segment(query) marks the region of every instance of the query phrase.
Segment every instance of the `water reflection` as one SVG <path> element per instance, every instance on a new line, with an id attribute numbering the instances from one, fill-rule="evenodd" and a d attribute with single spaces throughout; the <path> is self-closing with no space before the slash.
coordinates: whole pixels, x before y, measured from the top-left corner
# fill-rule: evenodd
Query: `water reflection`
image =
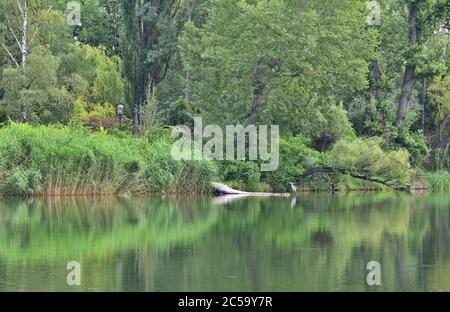
<path id="1" fill-rule="evenodd" d="M 125 198 L 109 197 L 103 198 L 1 199 L 0 204 L 0 291 L 30 290 L 97 291 L 377 291 L 450 290 L 450 199 L 448 194 L 412 195 L 397 193 L 370 193 L 366 194 L 333 195 L 323 194 L 301 195 L 294 201 L 288 198 Z M 82 268 L 82 284 L 79 288 L 66 286 L 66 263 L 72 260 L 80 261 Z M 382 270 L 382 286 L 373 288 L 366 285 L 366 263 L 373 260 L 380 262 Z"/>

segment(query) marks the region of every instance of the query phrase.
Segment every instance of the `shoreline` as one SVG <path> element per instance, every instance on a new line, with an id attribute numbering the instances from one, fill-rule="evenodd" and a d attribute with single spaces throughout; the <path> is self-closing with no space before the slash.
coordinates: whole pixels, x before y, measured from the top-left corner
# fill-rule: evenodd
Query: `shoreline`
<path id="1" fill-rule="evenodd" d="M 87 198 L 116 198 L 120 197 L 122 198 L 163 197 L 207 197 L 218 198 L 229 195 L 234 195 L 232 194 L 216 194 L 213 192 L 209 192 L 205 193 L 138 193 L 134 194 L 120 193 L 115 194 L 107 193 L 85 194 L 39 194 L 17 195 L 8 195 L 0 194 L 0 198 L 4 199 L 9 198 Z M 300 189 L 294 194 L 282 193 L 284 194 L 276 193 L 243 192 L 242 194 L 233 194 L 236 195 L 243 195 L 247 197 L 267 197 L 290 198 L 294 197 L 297 195 L 319 193 L 330 194 L 367 193 L 395 192 L 410 193 L 434 193 L 430 188 L 410 188 L 410 190 L 389 188 L 383 189 L 369 189 L 359 188 L 361 189 L 339 190 L 326 190 Z M 446 191 L 436 191 L 436 193 L 446 193 Z"/>

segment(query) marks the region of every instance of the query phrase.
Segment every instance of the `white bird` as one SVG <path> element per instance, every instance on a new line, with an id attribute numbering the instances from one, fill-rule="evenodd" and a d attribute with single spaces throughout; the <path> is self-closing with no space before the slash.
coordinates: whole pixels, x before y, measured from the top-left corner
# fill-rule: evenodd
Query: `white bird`
<path id="1" fill-rule="evenodd" d="M 294 195 L 291 200 L 291 204 L 290 208 L 293 209 L 296 205 L 297 199 Z"/>
<path id="2" fill-rule="evenodd" d="M 297 188 L 293 183 L 289 183 L 290 189 L 291 189 L 291 193 L 296 193 L 297 192 Z"/>

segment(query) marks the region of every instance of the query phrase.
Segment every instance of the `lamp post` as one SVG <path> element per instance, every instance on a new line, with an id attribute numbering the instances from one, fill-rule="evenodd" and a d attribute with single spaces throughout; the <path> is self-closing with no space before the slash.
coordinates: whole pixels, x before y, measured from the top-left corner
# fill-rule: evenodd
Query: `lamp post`
<path id="1" fill-rule="evenodd" d="M 124 114 L 124 106 L 122 102 L 123 101 L 119 101 L 119 102 L 117 106 L 117 114 L 119 121 L 119 122 L 121 125 L 123 120 Z"/>

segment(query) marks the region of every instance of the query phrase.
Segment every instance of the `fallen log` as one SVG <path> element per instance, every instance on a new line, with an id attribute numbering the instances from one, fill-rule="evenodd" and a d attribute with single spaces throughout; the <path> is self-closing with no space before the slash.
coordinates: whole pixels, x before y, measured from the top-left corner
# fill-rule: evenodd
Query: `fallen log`
<path id="1" fill-rule="evenodd" d="M 312 168 L 306 171 L 301 175 L 297 178 L 297 183 L 301 182 L 302 179 L 313 175 L 320 174 L 332 174 L 334 173 L 347 174 L 354 178 L 366 181 L 379 183 L 384 185 L 391 186 L 391 180 L 383 180 L 366 176 L 358 175 L 349 171 L 341 169 L 337 169 L 329 167 L 323 166 L 325 167 L 320 167 Z"/>
<path id="2" fill-rule="evenodd" d="M 288 193 L 278 193 L 256 192 L 246 192 L 233 189 L 226 185 L 221 183 L 216 183 L 214 182 L 210 184 L 212 188 L 214 193 L 218 195 L 238 195 L 249 196 L 258 197 L 258 196 L 262 197 L 267 196 L 284 197 L 288 197 L 291 195 Z"/>

